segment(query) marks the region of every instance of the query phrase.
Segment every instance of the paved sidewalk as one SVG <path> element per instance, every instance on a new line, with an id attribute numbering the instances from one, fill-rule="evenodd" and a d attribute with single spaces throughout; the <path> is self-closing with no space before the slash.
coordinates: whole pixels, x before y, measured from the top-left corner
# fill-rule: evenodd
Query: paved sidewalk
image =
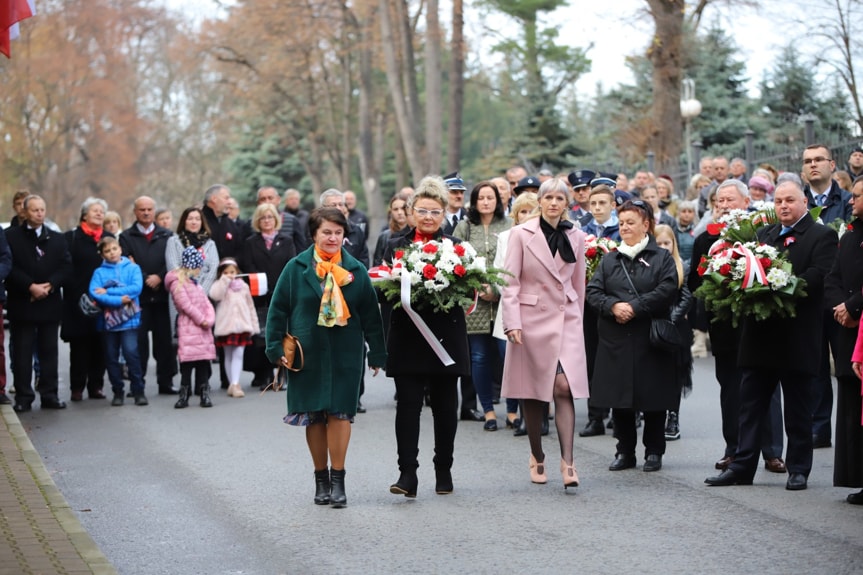
<path id="1" fill-rule="evenodd" d="M 0 409 L 0 502 L 0 575 L 46 574 L 89 574 L 102 575 L 117 574 L 115 570 L 80 523 L 49 475 L 39 455 L 35 450 L 11 405 L 2 405 Z"/>

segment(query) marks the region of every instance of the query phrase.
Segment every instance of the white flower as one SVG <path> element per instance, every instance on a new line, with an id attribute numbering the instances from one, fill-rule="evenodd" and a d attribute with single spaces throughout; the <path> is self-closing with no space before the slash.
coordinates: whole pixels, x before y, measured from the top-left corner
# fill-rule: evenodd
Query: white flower
<path id="1" fill-rule="evenodd" d="M 423 278 L 421 273 L 416 271 L 411 270 L 409 273 L 411 278 L 410 282 L 412 285 L 416 285 L 422 282 Z"/>
<path id="2" fill-rule="evenodd" d="M 486 272 L 486 257 L 476 257 L 473 261 L 469 262 L 465 267 L 469 270 L 476 270 L 482 272 Z"/>
<path id="3" fill-rule="evenodd" d="M 776 290 L 785 287 L 788 283 L 790 276 L 787 272 L 779 268 L 774 267 L 768 271 L 766 279 L 767 279 L 772 289 Z"/>

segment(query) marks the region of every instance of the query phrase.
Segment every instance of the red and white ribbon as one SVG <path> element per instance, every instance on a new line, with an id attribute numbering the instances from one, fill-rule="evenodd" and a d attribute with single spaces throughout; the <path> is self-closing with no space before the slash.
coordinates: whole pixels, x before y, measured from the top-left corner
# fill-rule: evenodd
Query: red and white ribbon
<path id="1" fill-rule="evenodd" d="M 735 259 L 735 255 L 744 258 L 746 263 L 741 288 L 746 289 L 758 283 L 762 285 L 768 285 L 764 269 L 760 261 L 750 249 L 746 247 L 740 242 L 736 242 L 731 248 L 718 253 L 718 257 L 724 257 L 730 259 Z"/>
<path id="2" fill-rule="evenodd" d="M 420 316 L 410 306 L 411 290 L 410 274 L 404 270 L 401 274 L 401 290 L 400 297 L 402 306 L 420 333 L 440 360 L 445 366 L 450 366 L 455 364 L 455 362 L 444 348 L 435 335 Z"/>

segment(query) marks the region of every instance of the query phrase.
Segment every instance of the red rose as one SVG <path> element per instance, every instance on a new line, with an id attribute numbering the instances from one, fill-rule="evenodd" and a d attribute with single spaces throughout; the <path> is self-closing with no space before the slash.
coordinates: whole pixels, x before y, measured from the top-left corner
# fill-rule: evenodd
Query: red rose
<path id="1" fill-rule="evenodd" d="M 592 247 L 591 247 L 586 250 L 586 254 L 585 254 L 588 258 L 592 258 L 596 256 L 597 252 L 596 248 Z"/>
<path id="2" fill-rule="evenodd" d="M 402 259 L 404 256 L 404 251 L 402 250 L 397 250 L 396 252 L 395 250 L 394 258 L 397 259 Z"/>
<path id="3" fill-rule="evenodd" d="M 849 223 L 848 225 L 847 223 L 846 230 L 849 231 L 853 231 L 854 229 L 853 225 Z"/>
<path id="4" fill-rule="evenodd" d="M 459 264 L 454 267 L 453 271 L 454 275 L 459 276 L 457 277 L 462 277 L 466 274 L 466 270 L 463 266 Z"/>
<path id="5" fill-rule="evenodd" d="M 758 260 L 763 268 L 766 269 L 770 266 L 771 262 L 770 258 L 764 257 L 763 257 Z"/>
<path id="6" fill-rule="evenodd" d="M 465 249 L 462 245 L 458 244 L 456 244 L 453 249 L 454 249 L 455 254 L 460 257 L 463 257 L 465 254 Z"/>
<path id="7" fill-rule="evenodd" d="M 431 243 L 427 243 L 422 247 L 422 251 L 425 253 L 431 254 L 435 254 L 438 250 L 437 246 Z"/>
<path id="8" fill-rule="evenodd" d="M 437 269 L 431 264 L 426 264 L 423 269 L 422 274 L 425 279 L 430 280 L 434 279 L 437 273 Z"/>
<path id="9" fill-rule="evenodd" d="M 703 276 L 706 273 L 707 269 L 708 268 L 700 266 L 697 268 L 697 272 L 699 276 Z"/>
<path id="10" fill-rule="evenodd" d="M 731 270 L 731 265 L 729 264 L 723 264 L 719 269 L 719 273 L 724 276 L 726 276 L 730 274 Z"/>
<path id="11" fill-rule="evenodd" d="M 724 228 L 726 227 L 725 224 L 719 223 L 713 223 L 707 225 L 707 230 L 710 235 L 719 235 Z"/>

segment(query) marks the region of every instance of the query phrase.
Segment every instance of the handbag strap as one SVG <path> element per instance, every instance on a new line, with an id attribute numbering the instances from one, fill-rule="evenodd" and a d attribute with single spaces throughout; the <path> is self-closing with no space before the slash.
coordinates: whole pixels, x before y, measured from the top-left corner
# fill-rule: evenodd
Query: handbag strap
<path id="1" fill-rule="evenodd" d="M 627 269 L 623 260 L 619 259 L 620 264 L 623 271 L 629 283 L 636 295 L 639 301 L 644 305 L 640 294 L 635 286 Z M 645 304 L 645 310 L 650 318 L 653 319 L 652 314 L 648 310 L 647 306 Z"/>

